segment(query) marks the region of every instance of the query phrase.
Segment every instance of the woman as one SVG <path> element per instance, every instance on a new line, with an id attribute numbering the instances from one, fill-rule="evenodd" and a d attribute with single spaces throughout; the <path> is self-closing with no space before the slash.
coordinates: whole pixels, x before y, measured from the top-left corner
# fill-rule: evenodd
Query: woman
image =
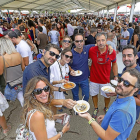
<path id="1" fill-rule="evenodd" d="M 23 60 L 20 54 L 16 51 L 14 46 L 10 39 L 3 37 L 1 38 L 0 39 L 0 75 L 3 74 L 5 79 L 6 83 L 5 93 L 4 94 L 7 100 L 12 100 L 13 102 L 16 98 L 20 101 L 21 105 L 22 107 L 24 102 L 24 101 L 22 89 L 22 77 L 23 73 L 22 72 L 25 68 L 23 61 Z"/>
<path id="2" fill-rule="evenodd" d="M 60 49 L 64 50 L 66 48 L 71 48 L 72 43 L 72 39 L 68 36 L 67 35 L 65 36 L 64 37 L 62 41 L 62 48 Z"/>
<path id="3" fill-rule="evenodd" d="M 140 50 L 140 27 L 139 26 L 135 26 L 134 33 L 132 38 L 133 44 L 137 49 L 139 52 Z"/>
<path id="4" fill-rule="evenodd" d="M 65 116 L 63 115 L 65 114 L 53 115 L 50 108 L 50 103 L 53 96 L 52 93 L 52 87 L 48 81 L 48 80 L 41 76 L 37 76 L 37 77 L 32 78 L 28 83 L 26 87 L 25 94 L 24 96 L 25 100 L 23 115 L 22 114 L 24 123 L 28 112 L 34 109 L 35 109 L 35 112 L 30 114 L 27 120 L 27 127 L 28 127 L 30 132 L 32 135 L 34 140 L 58 140 L 62 135 L 63 134 L 69 130 L 70 126 L 68 123 L 63 127 L 62 131 L 57 134 L 54 120 L 57 119 L 61 119 Z"/>
<path id="5" fill-rule="evenodd" d="M 117 39 L 117 44 L 118 48 L 120 44 L 120 39 L 121 33 L 120 35 L 121 30 L 120 26 L 117 26 L 114 28 Z"/>
<path id="6" fill-rule="evenodd" d="M 62 47 L 62 43 L 61 43 L 63 39 L 64 35 L 65 37 L 65 32 L 63 28 L 63 26 L 59 21 L 57 24 L 57 29 L 60 35 L 60 43 L 60 47 Z"/>
<path id="7" fill-rule="evenodd" d="M 30 35 L 32 39 L 32 40 L 34 44 L 35 34 L 35 25 L 33 21 L 31 20 L 29 20 L 28 23 Z"/>
<path id="8" fill-rule="evenodd" d="M 7 125 L 5 117 L 3 114 L 3 113 L 9 106 L 5 98 L 1 92 L 0 93 L 0 130 L 2 126 L 3 132 L 3 133 L 6 137 L 7 136 L 9 131 L 10 131 L 11 127 L 10 125 Z"/>
<path id="9" fill-rule="evenodd" d="M 57 87 L 61 87 L 62 85 L 62 83 L 66 83 L 68 79 L 67 79 L 69 71 L 69 69 L 68 62 L 69 64 L 72 59 L 72 53 L 70 48 L 67 48 L 63 50 L 61 54 L 61 59 L 57 61 L 52 65 L 51 64 L 50 70 L 51 68 L 51 83 Z M 65 99 L 65 96 L 63 92 L 54 91 L 54 99 Z M 59 108 L 60 111 L 64 111 L 62 110 L 60 110 L 62 107 L 62 105 L 58 105 L 60 106 L 56 106 L 57 108 L 55 108 L 54 108 L 53 112 L 54 110 L 54 114 L 56 114 L 57 109 L 58 107 Z"/>
<path id="10" fill-rule="evenodd" d="M 104 27 L 104 32 L 107 33 L 109 32 L 108 26 L 106 24 Z"/>

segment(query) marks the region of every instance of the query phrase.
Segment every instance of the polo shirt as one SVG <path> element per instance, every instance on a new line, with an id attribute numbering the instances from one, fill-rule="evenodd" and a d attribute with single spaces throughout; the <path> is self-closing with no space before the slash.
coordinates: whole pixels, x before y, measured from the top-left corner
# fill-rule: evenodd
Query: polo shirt
<path id="1" fill-rule="evenodd" d="M 104 130 L 107 130 L 108 126 L 109 126 L 114 130 L 120 133 L 117 138 L 113 139 L 116 140 L 126 140 L 129 136 L 135 124 L 136 120 L 136 105 L 134 97 L 132 96 L 127 97 L 123 98 L 118 98 L 118 95 L 116 99 L 114 102 L 113 102 L 103 119 L 101 126 Z M 98 138 L 98 140 L 101 140 L 101 138 Z"/>
<path id="2" fill-rule="evenodd" d="M 109 52 L 107 48 L 106 51 L 102 54 L 100 54 L 100 52 L 98 48 L 98 46 L 94 46 L 96 47 L 90 48 L 89 53 L 89 57 L 91 58 L 92 62 L 90 73 L 90 81 L 95 83 L 104 84 L 110 83 L 110 78 L 111 66 L 111 62 L 114 63 L 116 63 L 116 53 L 114 49 L 112 53 L 113 54 L 109 54 Z"/>
<path id="3" fill-rule="evenodd" d="M 86 38 L 88 39 L 84 42 L 88 45 L 89 44 L 96 44 L 96 38 L 91 35 L 90 35 Z"/>
<path id="4" fill-rule="evenodd" d="M 27 84 L 30 79 L 36 76 L 42 76 L 46 78 L 50 83 L 50 67 L 48 67 L 48 74 L 46 70 L 47 70 L 47 67 L 43 64 L 41 60 L 38 60 L 33 63 L 27 66 L 23 73 L 23 91 L 24 93 Z"/>
<path id="5" fill-rule="evenodd" d="M 93 44 L 89 44 L 91 45 L 87 45 L 83 46 L 83 50 L 82 53 L 79 53 L 74 50 L 74 47 L 72 50 L 73 58 L 73 62 L 71 63 L 69 63 L 69 67 L 70 65 L 73 70 L 78 70 L 82 71 L 82 75 L 81 75 L 77 77 L 78 76 L 74 76 L 70 75 L 69 78 L 69 80 L 73 82 L 80 82 L 86 80 L 89 76 L 89 69 L 88 64 L 89 50 L 90 48 L 96 46 Z"/>

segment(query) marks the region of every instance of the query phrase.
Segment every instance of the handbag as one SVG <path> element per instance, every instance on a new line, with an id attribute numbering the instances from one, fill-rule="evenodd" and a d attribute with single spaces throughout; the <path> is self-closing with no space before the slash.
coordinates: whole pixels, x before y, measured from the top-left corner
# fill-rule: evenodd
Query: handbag
<path id="1" fill-rule="evenodd" d="M 15 87 L 16 85 L 21 84 L 23 80 L 23 72 L 22 72 L 22 69 L 20 68 L 18 71 L 19 74 L 15 76 L 16 78 L 15 80 L 12 81 L 9 81 L 7 80 L 7 71 L 6 71 L 6 67 L 5 67 L 5 60 L 3 56 L 3 64 L 4 64 L 4 74 L 3 74 L 5 79 L 5 82 L 9 84 L 10 88 L 12 88 Z M 22 63 L 22 58 L 21 58 L 21 63 Z M 10 66 L 8 63 L 8 62 L 6 62 Z M 16 76 L 18 76 L 17 78 Z M 20 66 L 21 67 L 21 66 Z M 9 71 L 9 70 L 8 71 Z"/>
<path id="2" fill-rule="evenodd" d="M 33 52 L 36 54 L 38 54 L 38 50 L 35 44 L 33 44 L 34 46 Z"/>
<path id="3" fill-rule="evenodd" d="M 29 129 L 26 128 L 27 118 L 28 120 L 28 116 L 31 112 L 31 116 L 32 116 L 34 112 L 35 114 L 36 109 L 32 109 L 34 110 L 30 110 L 27 114 L 25 122 L 25 124 L 20 124 L 16 131 L 17 137 L 16 135 L 16 140 L 33 140 L 33 136 L 32 135 L 29 131 L 30 127 Z"/>

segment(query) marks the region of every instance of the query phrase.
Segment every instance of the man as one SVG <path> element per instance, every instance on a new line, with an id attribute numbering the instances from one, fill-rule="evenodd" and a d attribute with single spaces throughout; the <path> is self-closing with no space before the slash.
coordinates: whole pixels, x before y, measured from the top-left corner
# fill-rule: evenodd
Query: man
<path id="1" fill-rule="evenodd" d="M 43 30 L 44 29 L 40 26 L 38 26 L 38 32 L 37 41 L 39 52 L 40 53 L 42 54 L 43 50 L 43 48 L 44 50 L 47 44 L 47 35 L 42 32 Z"/>
<path id="2" fill-rule="evenodd" d="M 117 97 L 115 101 L 113 102 L 105 116 L 104 115 L 100 115 L 98 118 L 98 122 L 101 123 L 101 126 L 96 122 L 94 118 L 93 119 L 89 113 L 81 114 L 79 112 L 79 116 L 80 116 L 87 119 L 95 132 L 99 137 L 98 140 L 102 140 L 100 139 L 107 140 L 126 140 L 129 136 L 135 124 L 136 118 L 136 105 L 135 100 L 133 96 L 133 94 L 139 90 L 140 88 L 140 73 L 135 69 L 129 69 L 124 72 L 115 90 Z"/>
<path id="3" fill-rule="evenodd" d="M 90 74 L 90 94 L 92 97 L 93 102 L 94 106 L 94 108 L 93 117 L 96 118 L 99 110 L 98 109 L 98 96 L 99 90 L 101 87 L 110 85 L 110 80 L 111 64 L 112 66 L 113 73 L 114 75 L 114 79 L 118 80 L 118 67 L 116 61 L 116 53 L 114 49 L 113 52 L 111 55 L 109 55 L 107 41 L 106 42 L 107 37 L 105 33 L 98 33 L 96 36 L 96 40 L 97 46 L 94 47 L 89 50 L 89 57 L 91 58 L 92 62 Z M 108 107 L 110 100 L 110 98 L 106 96 L 106 94 L 102 91 L 101 90 L 101 95 L 104 96 L 105 105 L 104 109 L 105 113 L 108 111 Z"/>
<path id="4" fill-rule="evenodd" d="M 95 37 L 97 33 L 97 29 L 95 28 L 91 28 L 90 33 L 91 34 L 87 37 L 86 44 L 86 45 L 91 44 L 96 44 L 96 38 Z"/>
<path id="5" fill-rule="evenodd" d="M 97 29 L 97 33 L 101 33 L 102 31 L 101 27 L 98 27 Z"/>
<path id="6" fill-rule="evenodd" d="M 45 25 L 44 27 L 43 20 L 42 19 L 38 19 L 38 25 L 42 27 L 43 29 L 43 31 L 42 32 L 47 35 L 47 31 Z"/>
<path id="7" fill-rule="evenodd" d="M 113 34 L 114 33 L 111 32 L 107 33 L 107 44 L 113 47 L 113 48 L 116 52 L 116 46 L 113 41 L 113 37 L 112 39 Z"/>
<path id="8" fill-rule="evenodd" d="M 129 35 L 128 44 L 131 44 L 131 40 L 134 32 L 134 29 L 132 27 L 132 23 L 129 23 L 129 28 L 126 30 L 128 31 L 130 36 Z"/>
<path id="9" fill-rule="evenodd" d="M 65 20 L 67 26 L 67 30 L 68 36 L 70 36 L 73 41 L 73 35 L 74 29 L 71 24 L 70 24 L 68 19 Z"/>
<path id="10" fill-rule="evenodd" d="M 52 24 L 52 29 L 53 30 L 49 31 L 48 36 L 49 42 L 52 44 L 56 44 L 57 46 L 61 46 L 59 45 L 60 39 L 60 35 L 58 31 L 56 29 L 56 24 Z"/>
<path id="11" fill-rule="evenodd" d="M 59 55 L 59 54 L 61 50 L 57 45 L 53 44 L 48 44 L 45 49 L 45 51 L 43 57 L 39 60 L 38 60 L 35 62 L 31 64 L 24 70 L 23 75 L 23 91 L 24 93 L 27 84 L 30 79 L 36 76 L 42 75 L 43 76 L 50 82 L 50 66 L 58 59 Z M 50 103 L 53 105 L 63 105 L 69 108 L 72 108 L 75 104 L 75 102 L 69 99 L 67 100 L 54 100 Z M 60 86 L 58 89 L 58 87 L 54 87 L 54 90 L 61 91 L 59 92 L 63 91 Z"/>
<path id="12" fill-rule="evenodd" d="M 13 32 L 12 30 L 8 32 L 8 36 L 11 40 L 16 46 L 15 45 L 17 52 L 19 52 L 20 53 L 23 59 L 25 67 L 26 66 L 27 66 L 33 62 L 32 53 L 30 48 L 28 44 L 23 40 L 22 39 L 20 36 L 21 36 L 21 34 L 19 30 L 15 29 Z"/>
<path id="13" fill-rule="evenodd" d="M 127 30 L 127 24 L 124 24 L 123 26 L 123 30 L 120 37 L 121 41 L 120 39 L 121 50 L 122 52 L 123 47 L 127 45 L 129 39 L 129 35 L 130 36 L 128 31 Z"/>

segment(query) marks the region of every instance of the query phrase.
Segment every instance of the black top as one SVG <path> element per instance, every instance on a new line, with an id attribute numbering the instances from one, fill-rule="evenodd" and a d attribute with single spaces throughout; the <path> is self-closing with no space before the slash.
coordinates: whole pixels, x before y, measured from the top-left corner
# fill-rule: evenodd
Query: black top
<path id="1" fill-rule="evenodd" d="M 96 38 L 91 35 L 90 34 L 87 38 L 86 43 L 86 45 L 91 44 L 96 44 Z"/>

